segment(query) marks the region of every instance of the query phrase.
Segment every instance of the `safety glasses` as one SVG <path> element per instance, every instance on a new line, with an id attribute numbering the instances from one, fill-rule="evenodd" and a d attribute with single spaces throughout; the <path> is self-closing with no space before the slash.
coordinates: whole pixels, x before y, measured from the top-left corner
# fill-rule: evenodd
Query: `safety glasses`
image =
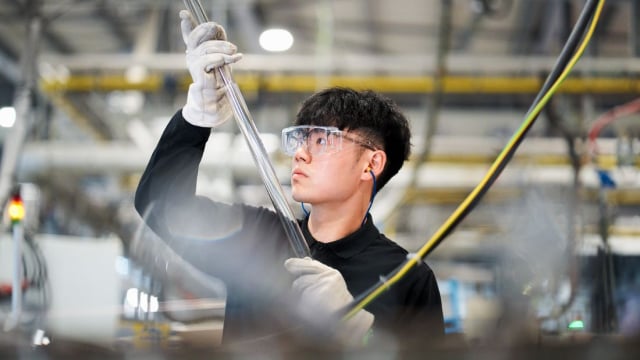
<path id="1" fill-rule="evenodd" d="M 365 142 L 348 136 L 336 127 L 320 126 L 303 125 L 288 127 L 282 130 L 282 149 L 284 153 L 290 156 L 294 155 L 298 148 L 303 147 L 310 153 L 314 155 L 335 153 L 341 150 L 343 139 L 350 141 L 371 150 L 376 150 L 373 146 Z"/>

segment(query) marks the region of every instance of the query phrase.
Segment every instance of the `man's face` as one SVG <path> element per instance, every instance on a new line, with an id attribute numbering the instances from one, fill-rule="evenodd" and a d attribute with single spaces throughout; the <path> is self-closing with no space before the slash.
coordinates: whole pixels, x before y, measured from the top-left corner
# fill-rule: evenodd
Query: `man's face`
<path id="1" fill-rule="evenodd" d="M 333 134 L 332 136 L 342 136 L 343 140 L 339 150 L 319 153 L 314 153 L 313 145 L 298 146 L 293 154 L 291 178 L 292 196 L 295 201 L 303 202 L 315 205 L 336 202 L 342 202 L 355 193 L 359 185 L 363 169 L 367 167 L 366 150 L 360 142 L 358 135 L 344 130 L 340 135 Z M 313 144 L 317 144 L 317 139 L 313 139 Z M 336 140 L 327 139 L 331 142 Z"/>

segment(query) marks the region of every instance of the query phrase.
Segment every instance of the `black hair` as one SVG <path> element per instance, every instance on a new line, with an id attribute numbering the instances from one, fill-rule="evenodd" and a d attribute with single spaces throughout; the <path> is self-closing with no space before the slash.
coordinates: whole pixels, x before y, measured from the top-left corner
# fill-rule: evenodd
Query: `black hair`
<path id="1" fill-rule="evenodd" d="M 360 134 L 377 148 L 384 150 L 387 156 L 387 162 L 382 172 L 376 180 L 378 191 L 400 170 L 405 160 L 409 158 L 411 145 L 410 141 L 411 135 L 410 128 L 407 120 L 395 102 L 379 93 L 369 90 L 360 91 L 341 87 L 333 87 L 315 93 L 305 100 L 297 114 L 295 124 L 302 125 L 334 126 L 342 130 L 346 129 Z"/>

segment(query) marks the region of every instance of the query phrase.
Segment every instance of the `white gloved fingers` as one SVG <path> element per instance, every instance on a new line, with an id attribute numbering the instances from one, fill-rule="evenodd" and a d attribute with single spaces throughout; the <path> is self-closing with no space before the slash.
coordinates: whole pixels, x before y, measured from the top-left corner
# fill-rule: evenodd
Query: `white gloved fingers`
<path id="1" fill-rule="evenodd" d="M 219 39 L 215 37 L 218 32 L 218 25 L 214 23 L 210 22 L 196 26 L 187 37 L 186 46 L 187 52 L 192 51 L 197 48 L 203 43 L 207 41 L 214 41 L 216 40 L 223 41 L 227 39 Z"/>
<path id="2" fill-rule="evenodd" d="M 208 22 L 197 26 L 189 33 L 186 39 L 186 43 L 187 52 L 191 51 L 195 49 L 205 42 L 210 41 L 219 41 L 226 42 L 226 34 L 221 26 L 217 24 L 212 22 Z M 184 20 L 180 23 L 182 28 L 182 23 L 185 23 L 185 30 L 188 29 L 188 20 Z"/>
<path id="3" fill-rule="evenodd" d="M 340 311 L 354 299 L 347 288 L 346 283 L 338 270 L 310 258 L 304 258 L 291 258 L 286 260 L 284 264 L 288 272 L 295 276 L 291 286 L 294 293 L 299 296 L 298 313 L 305 319 L 320 326 L 326 327 L 339 343 L 350 346 L 359 346 L 363 344 L 363 340 L 368 333 L 374 322 L 374 315 L 364 310 L 360 310 L 353 316 L 344 320 L 340 320 Z"/>
<path id="4" fill-rule="evenodd" d="M 293 293 L 298 295 L 302 302 L 318 308 L 315 310 L 328 315 L 349 303 L 354 298 L 348 290 L 345 282 L 339 271 L 320 262 L 307 257 L 303 258 L 290 258 L 285 261 L 285 267 L 291 274 L 295 276 L 291 286 Z"/>
<path id="5" fill-rule="evenodd" d="M 209 40 L 201 44 L 196 48 L 187 52 L 187 64 L 191 75 L 194 82 L 200 82 L 209 86 L 213 86 L 206 81 L 214 79 L 205 77 L 211 73 L 213 69 L 222 66 L 232 64 L 238 61 L 242 58 L 242 54 L 236 53 L 237 47 L 233 44 L 229 42 L 217 40 Z"/>
<path id="6" fill-rule="evenodd" d="M 209 22 L 201 24 L 197 24 L 197 22 L 191 13 L 187 10 L 182 10 L 178 13 L 181 20 L 180 26 L 183 40 L 188 50 L 196 48 L 201 43 L 208 40 L 222 40 L 226 42 L 227 38 L 225 29 L 217 23 L 213 22 Z"/>
<path id="7" fill-rule="evenodd" d="M 224 83 L 216 71 L 212 71 L 214 68 L 234 63 L 241 59 L 242 55 L 237 53 L 237 47 L 226 41 L 226 34 L 223 27 L 213 22 L 198 24 L 190 12 L 182 9 L 179 14 L 181 21 L 180 25 L 183 39 L 186 46 L 186 61 L 188 69 L 193 81 L 188 90 L 186 103 L 182 110 L 182 114 L 185 120 L 193 125 L 203 127 L 217 127 L 233 116 L 233 112 L 228 100 L 225 95 Z"/>
<path id="8" fill-rule="evenodd" d="M 236 55 L 230 56 L 218 54 L 208 54 L 200 56 L 192 56 L 187 53 L 187 62 L 189 66 L 189 71 L 191 75 L 193 82 L 197 83 L 206 88 L 218 88 L 225 85 L 219 73 L 214 69 L 235 61 L 241 57 Z"/>
<path id="9" fill-rule="evenodd" d="M 327 271 L 338 271 L 316 260 L 314 260 L 309 257 L 305 257 L 303 258 L 290 258 L 286 260 L 284 264 L 286 269 L 293 275 L 297 277 L 307 274 L 316 274 Z"/>
<path id="10" fill-rule="evenodd" d="M 301 294 L 311 288 L 318 285 L 319 279 L 319 275 L 315 274 L 308 274 L 306 275 L 302 275 L 296 278 L 292 283 L 291 287 L 294 292 L 298 294 Z"/>
<path id="11" fill-rule="evenodd" d="M 292 283 L 292 288 L 295 290 L 300 290 L 302 291 L 313 288 L 318 288 L 329 285 L 332 287 L 337 289 L 338 287 L 346 289 L 346 284 L 338 270 L 332 268 L 324 269 L 317 267 L 306 267 L 300 275 L 297 275 L 296 279 Z"/>
<path id="12" fill-rule="evenodd" d="M 226 96 L 227 95 L 227 91 L 225 86 L 224 85 L 220 87 L 216 89 L 215 88 L 215 92 L 214 96 L 216 100 L 215 101 L 221 104 L 225 101 L 228 103 Z"/>
<path id="13" fill-rule="evenodd" d="M 218 55 L 222 57 L 222 59 L 217 58 L 213 59 L 212 63 L 205 65 L 205 69 L 204 67 L 205 72 L 209 73 L 210 72 L 215 68 L 226 65 L 232 64 L 242 59 L 243 55 L 239 53 L 237 54 L 232 55 L 220 54 L 211 54 L 214 55 Z"/>
<path id="14" fill-rule="evenodd" d="M 182 10 L 178 13 L 181 20 L 181 25 L 180 23 L 182 36 L 185 46 L 188 42 L 188 38 L 191 33 L 197 24 L 191 13 L 187 10 Z"/>
<path id="15" fill-rule="evenodd" d="M 213 103 L 218 103 L 218 107 L 222 101 L 227 99 L 226 98 L 226 89 L 225 86 L 214 89 L 208 88 L 203 88 L 202 90 L 202 94 L 203 98 L 209 99 Z"/>
<path id="16" fill-rule="evenodd" d="M 191 55 L 203 56 L 210 55 L 220 54 L 221 55 L 233 55 L 237 53 L 237 47 L 232 43 L 227 41 L 221 40 L 206 40 L 201 43 L 196 47 L 190 51 Z"/>
<path id="17" fill-rule="evenodd" d="M 218 122 L 211 127 L 218 126 L 232 118 L 234 115 L 233 110 L 229 101 L 227 97 L 224 94 L 217 104 L 218 110 L 217 114 Z M 223 88 L 222 90 L 224 93 L 225 91 Z"/>
<path id="18" fill-rule="evenodd" d="M 205 74 L 210 74 L 212 69 L 225 65 L 225 60 L 223 55 L 219 54 L 207 54 L 205 55 L 200 55 L 197 59 L 192 62 L 190 67 L 190 71 L 193 72 L 192 76 L 194 82 L 198 82 Z"/>
<path id="19" fill-rule="evenodd" d="M 226 95 L 226 89 L 222 87 L 216 89 L 201 86 L 200 84 L 192 83 L 189 87 L 186 103 L 182 110 L 182 114 L 185 120 L 195 126 L 211 128 L 216 127 L 225 122 L 233 116 L 233 112 Z"/>

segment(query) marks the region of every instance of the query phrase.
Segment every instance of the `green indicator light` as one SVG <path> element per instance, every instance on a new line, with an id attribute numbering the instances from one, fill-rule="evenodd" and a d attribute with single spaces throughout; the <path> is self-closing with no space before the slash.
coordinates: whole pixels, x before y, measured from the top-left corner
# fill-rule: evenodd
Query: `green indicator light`
<path id="1" fill-rule="evenodd" d="M 582 329 L 584 328 L 584 324 L 582 320 L 573 320 L 568 326 L 569 329 Z"/>

